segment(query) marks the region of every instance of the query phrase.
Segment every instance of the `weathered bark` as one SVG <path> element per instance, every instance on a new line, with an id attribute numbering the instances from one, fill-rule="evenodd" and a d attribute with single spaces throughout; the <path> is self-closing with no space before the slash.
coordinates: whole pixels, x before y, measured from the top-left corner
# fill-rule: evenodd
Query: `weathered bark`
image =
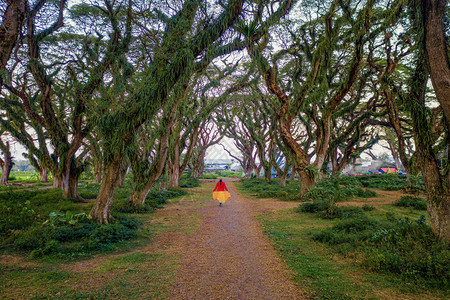
<path id="1" fill-rule="evenodd" d="M 179 187 L 180 171 L 180 157 L 179 142 L 178 140 L 173 144 L 175 144 L 173 150 L 174 151 L 172 155 L 169 159 L 168 163 L 169 179 L 169 184 L 168 182 L 169 187 L 174 188 L 175 188 Z"/>
<path id="2" fill-rule="evenodd" d="M 24 22 L 27 9 L 27 0 L 7 0 L 7 6 L 5 12 L 3 16 L 3 21 L 0 27 L 0 75 L 5 69 L 8 61 L 15 46 L 22 29 Z M 4 77 L 0 76 L 0 92 L 2 87 Z"/>
<path id="3" fill-rule="evenodd" d="M 78 170 L 75 170 L 74 162 L 73 162 L 68 166 L 67 166 L 65 171 L 63 171 L 61 179 L 61 183 L 62 193 L 63 198 L 79 198 L 78 189 L 78 181 L 79 175 L 77 171 Z"/>
<path id="4" fill-rule="evenodd" d="M 3 185 L 7 186 L 8 184 L 8 178 L 13 165 L 12 160 L 12 155 L 11 155 L 9 142 L 3 143 L 1 140 L 0 143 L 1 149 L 3 153 L 3 159 L 0 158 L 0 165 L 2 168 L 2 174 L 0 178 L 0 184 Z"/>
<path id="5" fill-rule="evenodd" d="M 147 178 L 144 185 L 135 185 L 135 186 L 130 197 L 130 201 L 134 206 L 143 205 L 148 194 L 151 189 L 163 173 L 166 165 L 169 146 L 169 135 L 167 134 L 161 138 L 158 149 L 158 154 L 150 167 L 151 172 Z"/>
<path id="6" fill-rule="evenodd" d="M 101 183 L 102 179 L 102 173 L 100 165 L 96 171 L 96 181 L 97 183 Z"/>
<path id="7" fill-rule="evenodd" d="M 52 187 L 55 188 L 61 188 L 62 185 L 61 180 L 61 179 L 54 174 L 52 174 L 53 176 L 53 183 Z"/>
<path id="8" fill-rule="evenodd" d="M 128 164 L 127 164 L 123 162 L 122 163 L 120 167 L 118 172 L 118 176 L 117 187 L 122 187 L 124 183 L 126 173 L 127 173 L 128 168 Z"/>
<path id="9" fill-rule="evenodd" d="M 119 180 L 119 170 L 121 166 L 122 160 L 122 155 L 116 154 L 113 158 L 109 163 L 105 164 L 103 174 L 104 174 L 101 186 L 97 197 L 93 207 L 91 210 L 90 214 L 93 220 L 100 224 L 107 224 L 111 220 L 111 216 L 110 212 L 113 201 L 114 192 L 116 187 Z"/>
<path id="10" fill-rule="evenodd" d="M 425 186 L 427 197 L 427 209 L 430 220 L 431 226 L 435 235 L 444 240 L 450 241 L 450 193 L 448 189 L 444 187 L 441 174 L 440 174 L 438 165 L 434 155 L 429 155 L 430 153 L 425 154 L 422 149 L 418 149 L 418 159 L 421 169 Z"/>
<path id="11" fill-rule="evenodd" d="M 44 167 L 42 167 L 42 168 L 39 173 L 40 173 L 40 182 L 45 183 L 49 182 L 48 181 L 48 169 Z"/>
<path id="12" fill-rule="evenodd" d="M 202 176 L 204 168 L 204 161 L 206 153 L 206 149 L 202 149 L 204 148 L 200 149 L 195 157 L 192 158 L 192 177 L 195 178 Z"/>
<path id="13" fill-rule="evenodd" d="M 268 168 L 264 168 L 265 175 L 264 176 L 265 182 L 270 182 L 271 180 L 271 169 L 270 167 Z"/>
<path id="14" fill-rule="evenodd" d="M 450 130 L 450 70 L 448 58 L 448 44 L 444 33 L 445 15 L 447 4 L 447 0 L 425 0 L 423 3 L 425 10 L 425 31 L 426 59 L 428 64 L 431 81 L 438 100 L 444 112 L 446 120 L 447 129 Z"/>
<path id="15" fill-rule="evenodd" d="M 315 186 L 316 182 L 314 174 L 311 174 L 308 170 L 304 169 L 300 170 L 298 170 L 298 171 L 300 178 L 300 195 L 303 196 L 311 189 Z"/>
<path id="16" fill-rule="evenodd" d="M 395 146 L 389 141 L 388 140 L 389 148 L 390 150 L 396 166 L 397 171 L 398 169 L 399 171 L 401 167 L 399 159 L 399 155 L 397 153 L 395 149 Z"/>
<path id="17" fill-rule="evenodd" d="M 287 174 L 288 173 L 284 174 L 280 176 L 279 175 L 280 181 L 280 186 L 285 187 L 286 187 L 286 182 Z"/>
<path id="18" fill-rule="evenodd" d="M 9 154 L 9 158 L 6 154 L 4 158 L 4 162 L 2 165 L 2 174 L 0 180 L 0 184 L 3 185 L 7 186 L 8 184 L 8 179 L 12 166 L 11 161 L 11 157 Z"/>

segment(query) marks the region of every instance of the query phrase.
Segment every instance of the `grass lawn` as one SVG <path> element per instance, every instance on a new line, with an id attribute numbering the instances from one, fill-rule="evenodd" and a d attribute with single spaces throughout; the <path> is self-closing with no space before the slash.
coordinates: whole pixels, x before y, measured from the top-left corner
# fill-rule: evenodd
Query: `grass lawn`
<path id="1" fill-rule="evenodd" d="M 387 272 L 373 272 L 363 267 L 363 253 L 349 249 L 342 253 L 337 246 L 332 246 L 313 240 L 312 236 L 322 229 L 331 227 L 340 221 L 336 219 L 332 220 L 322 219 L 311 213 L 303 213 L 290 209 L 268 214 L 262 214 L 257 217 L 263 226 L 265 232 L 269 237 L 282 257 L 294 272 L 294 279 L 299 285 L 307 288 L 311 299 L 442 299 L 447 299 L 450 295 L 448 286 L 430 287 L 425 280 L 413 280 Z M 381 221 L 388 213 L 410 218 L 415 220 L 425 213 L 407 208 L 401 208 L 391 205 L 377 205 L 375 210 L 367 212 L 368 216 Z"/>
<path id="2" fill-rule="evenodd" d="M 41 258 L 32 258 L 26 253 L 18 253 L 7 247 L 0 248 L 0 298 L 5 299 L 122 299 L 167 299 L 170 284 L 177 269 L 180 255 L 171 249 L 169 241 L 165 241 L 164 236 L 172 234 L 190 235 L 200 226 L 201 216 L 195 212 L 196 204 L 185 210 L 176 209 L 188 203 L 210 200 L 210 189 L 203 186 L 195 189 L 195 195 L 189 194 L 168 200 L 172 205 L 168 209 L 156 211 L 152 213 L 128 214 L 128 216 L 138 219 L 142 224 L 137 231 L 135 239 L 122 243 L 115 247 L 113 251 L 83 256 L 45 256 Z M 95 185 L 87 185 L 82 191 L 86 193 L 95 193 Z M 86 209 L 86 203 L 73 203 L 80 206 L 81 210 Z"/>

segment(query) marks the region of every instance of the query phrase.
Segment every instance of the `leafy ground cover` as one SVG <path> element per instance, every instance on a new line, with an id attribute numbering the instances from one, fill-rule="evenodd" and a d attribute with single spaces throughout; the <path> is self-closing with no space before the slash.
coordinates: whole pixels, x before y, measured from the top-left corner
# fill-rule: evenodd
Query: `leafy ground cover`
<path id="1" fill-rule="evenodd" d="M 170 284 L 179 265 L 179 255 L 172 251 L 168 251 L 171 245 L 170 239 L 164 237 L 175 234 L 188 235 L 196 231 L 201 223 L 201 216 L 194 211 L 178 208 L 186 207 L 186 203 L 192 204 L 194 200 L 192 193 L 168 200 L 173 204 L 169 209 L 158 210 L 153 213 L 141 213 L 127 214 L 128 218 L 133 218 L 142 224 L 135 232 L 135 238 L 115 251 L 102 251 L 102 253 L 80 257 L 45 257 L 40 259 L 32 258 L 5 249 L 1 250 L 0 277 L 0 295 L 13 299 L 136 299 L 164 299 L 168 298 Z M 210 200 L 210 188 L 201 187 L 196 188 L 195 201 L 199 203 Z M 126 184 L 120 191 L 124 196 L 128 189 Z M 85 207 L 86 203 L 76 203 L 71 205 Z M 91 189 L 95 189 L 95 185 L 88 185 Z M 197 208 L 193 204 L 192 209 Z"/>
<path id="2" fill-rule="evenodd" d="M 176 189 L 162 190 L 157 187 L 148 194 L 146 203 L 141 207 L 133 207 L 128 201 L 132 186 L 127 182 L 116 191 L 112 212 L 115 220 L 109 224 L 99 225 L 92 221 L 88 215 L 100 187 L 100 183 L 88 183 L 84 182 L 79 185 L 79 194 L 86 200 L 74 199 L 63 199 L 59 189 L 38 189 L 29 186 L 28 189 L 8 190 L 0 193 L 0 246 L 6 251 L 17 252 L 34 257 L 49 257 L 62 258 L 84 256 L 89 256 L 96 253 L 115 251 L 132 244 L 131 240 L 135 239 L 141 223 L 137 218 L 129 215 L 133 213 L 146 213 L 162 207 L 168 200 L 188 193 L 183 189 Z"/>
<path id="3" fill-rule="evenodd" d="M 343 182 L 348 182 L 357 181 L 361 183 L 363 187 L 368 188 L 378 189 L 391 191 L 392 190 L 402 190 L 409 193 L 417 193 L 425 190 L 423 180 L 420 176 L 410 176 L 394 174 L 383 174 L 379 175 L 373 175 L 351 176 L 343 176 L 339 179 Z"/>
<path id="4" fill-rule="evenodd" d="M 299 181 L 288 180 L 285 187 L 281 187 L 279 179 L 273 179 L 267 183 L 261 178 L 242 179 L 242 184 L 240 188 L 245 191 L 256 194 L 259 198 L 277 198 L 281 200 L 288 201 L 297 200 L 310 201 L 318 199 L 337 202 L 338 201 L 344 201 L 355 197 L 366 198 L 375 197 L 378 195 L 373 191 L 368 189 L 364 189 L 361 183 L 353 177 L 349 178 L 343 177 L 329 177 L 321 181 L 303 197 L 299 196 Z"/>
<path id="5" fill-rule="evenodd" d="M 293 271 L 295 281 L 309 290 L 309 298 L 314 299 L 414 299 L 420 298 L 429 299 L 442 299 L 449 296 L 448 284 L 440 286 L 430 286 L 427 280 L 415 279 L 386 271 L 376 270 L 361 262 L 364 252 L 353 251 L 339 252 L 335 246 L 320 242 L 314 239 L 314 234 L 338 224 L 338 220 L 327 220 L 318 218 L 314 214 L 300 213 L 290 210 L 284 210 L 276 213 L 262 214 L 258 217 L 261 222 L 266 233 L 273 242 L 277 250 Z"/>
<path id="6" fill-rule="evenodd" d="M 264 179 L 260 178 L 250 178 L 248 179 L 241 179 L 240 189 L 247 192 L 251 194 L 256 194 L 257 197 L 262 198 L 276 198 L 282 200 L 289 201 L 294 200 L 298 200 L 301 198 L 298 196 L 299 190 L 299 181 L 294 181 L 288 180 L 285 187 L 281 187 L 279 179 L 272 179 L 270 182 L 266 183 Z"/>
<path id="7" fill-rule="evenodd" d="M 308 196 L 313 201 L 302 203 L 297 209 L 280 212 L 276 215 L 268 214 L 261 215 L 260 219 L 268 235 L 273 241 L 283 257 L 295 272 L 298 282 L 305 285 L 310 289 L 312 298 L 331 298 L 335 299 L 380 297 L 385 298 L 412 298 L 416 294 L 423 294 L 427 298 L 444 298 L 449 295 L 450 271 L 450 250 L 449 245 L 436 239 L 433 234 L 422 209 L 424 199 L 405 195 L 391 206 L 392 201 L 385 201 L 383 205 L 374 197 L 372 206 L 370 200 L 359 202 L 348 202 L 359 205 L 341 206 L 340 202 L 349 200 L 358 194 L 353 192 L 362 187 L 352 178 L 344 183 L 330 180 L 322 181 Z M 258 189 L 264 191 L 265 187 L 270 189 L 272 185 L 259 182 Z M 330 196 L 325 191 L 336 194 Z M 250 186 L 255 191 L 253 182 Z M 386 297 L 385 292 L 391 296 Z M 244 181 L 241 186 L 246 186 Z"/>

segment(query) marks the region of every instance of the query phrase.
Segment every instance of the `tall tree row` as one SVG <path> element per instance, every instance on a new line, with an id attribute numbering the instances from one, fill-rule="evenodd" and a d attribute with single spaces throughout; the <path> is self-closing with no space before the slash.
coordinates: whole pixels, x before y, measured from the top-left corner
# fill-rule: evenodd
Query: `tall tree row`
<path id="1" fill-rule="evenodd" d="M 428 211 L 435 235 L 445 239 L 450 239 L 450 202 L 449 139 L 450 117 L 448 45 L 446 11 L 449 4 L 444 0 L 345 1 L 245 0 L 211 1 L 207 0 L 163 1 L 100 0 L 76 2 L 39 0 L 17 1 L 3 0 L 0 5 L 0 133 L 12 137 L 26 149 L 24 155 L 40 173 L 43 181 L 51 172 L 55 188 L 61 188 L 63 197 L 79 197 L 77 190 L 78 180 L 87 163 L 95 166 L 96 179 L 102 184 L 90 215 L 99 223 L 108 223 L 115 189 L 129 169 L 133 182 L 132 205 L 142 205 L 150 189 L 164 172 L 169 173 L 169 186 L 177 186 L 180 176 L 189 165 L 196 177 L 201 175 L 206 148 L 224 136 L 233 139 L 242 156 L 236 156 L 227 149 L 240 163 L 247 174 L 264 172 L 267 182 L 274 170 L 284 183 L 290 169 L 300 177 L 300 195 L 304 194 L 313 187 L 328 164 L 336 174 L 353 159 L 382 139 L 388 140 L 391 152 L 410 174 L 422 173 L 427 191 Z M 11 155 L 8 142 L 2 142 L 3 174 L 6 178 Z"/>

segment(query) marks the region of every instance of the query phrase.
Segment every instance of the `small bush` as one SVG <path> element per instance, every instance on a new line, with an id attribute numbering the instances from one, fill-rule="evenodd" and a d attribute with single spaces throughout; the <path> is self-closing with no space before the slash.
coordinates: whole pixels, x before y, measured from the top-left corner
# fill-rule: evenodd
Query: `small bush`
<path id="1" fill-rule="evenodd" d="M 253 178 L 249 179 L 241 179 L 241 189 L 254 193 L 260 198 L 276 198 L 285 201 L 294 201 L 301 200 L 301 197 L 299 195 L 299 183 L 295 182 L 287 181 L 285 187 L 281 187 L 279 179 L 273 179 L 269 182 L 265 182 L 265 180 L 261 178 Z"/>
<path id="2" fill-rule="evenodd" d="M 362 206 L 362 210 L 365 211 L 371 211 L 375 210 L 375 207 L 367 204 L 365 204 Z"/>
<path id="3" fill-rule="evenodd" d="M 49 223 L 45 226 L 36 227 L 32 227 L 27 230 L 23 230 L 14 238 L 14 246 L 19 250 L 30 252 L 33 257 L 41 257 L 47 255 L 61 255 L 70 254 L 71 256 L 82 255 L 91 252 L 113 250 L 116 244 L 132 239 L 136 236 L 136 232 L 140 224 L 136 219 L 122 216 L 115 221 L 108 224 L 98 224 L 86 219 L 72 225 L 63 222 Z"/>
<path id="4" fill-rule="evenodd" d="M 341 253 L 356 251 L 360 253 L 363 261 L 363 265 L 372 270 L 397 274 L 415 280 L 420 280 L 437 287 L 446 287 L 450 281 L 450 251 L 449 246 L 446 242 L 440 241 L 433 234 L 430 226 L 426 224 L 424 215 L 414 222 L 406 218 L 398 218 L 391 214 L 387 215 L 386 221 L 381 222 L 362 214 L 337 222 L 333 227 L 319 230 L 312 234 L 313 239 L 333 246 Z"/>
<path id="5" fill-rule="evenodd" d="M 367 190 L 363 190 L 361 187 L 361 183 L 354 177 L 330 177 L 321 181 L 312 188 L 304 197 L 305 200 L 323 200 L 335 202 L 344 201 L 356 197 L 374 197 L 377 195 L 373 191 Z"/>
<path id="6" fill-rule="evenodd" d="M 76 205 L 73 200 L 67 199 L 63 199 L 60 190 L 38 190 L 34 191 L 23 190 L 19 191 L 9 191 L 0 193 L 0 233 L 2 237 L 0 241 L 2 241 L 10 235 L 12 231 L 25 229 L 31 226 L 37 222 L 43 222 L 48 215 L 54 211 L 71 211 L 75 213 L 81 212 L 81 208 Z"/>
<path id="7" fill-rule="evenodd" d="M 243 172 L 241 171 L 238 172 L 225 170 L 221 171 L 217 170 L 219 171 L 215 171 L 215 174 L 219 177 L 230 177 L 241 178 L 243 174 Z"/>
<path id="8" fill-rule="evenodd" d="M 363 188 L 359 189 L 358 189 L 356 193 L 356 196 L 362 198 L 370 198 L 377 197 L 377 193 L 371 190 L 367 189 L 361 189 Z"/>
<path id="9" fill-rule="evenodd" d="M 426 200 L 420 197 L 408 196 L 403 196 L 393 204 L 396 206 L 405 207 L 411 207 L 417 210 L 427 210 L 427 205 Z"/>
<path id="10" fill-rule="evenodd" d="M 424 215 L 415 221 L 412 221 L 406 218 L 399 219 L 394 223 L 384 228 L 377 230 L 368 241 L 368 245 L 364 250 L 364 265 L 373 270 L 396 273 L 409 278 L 420 280 L 426 280 L 428 283 L 438 287 L 448 286 L 450 282 L 450 252 L 449 245 L 443 241 L 439 241 L 434 235 L 430 226 L 426 224 Z"/>
<path id="11" fill-rule="evenodd" d="M 167 200 L 173 198 L 188 194 L 185 190 L 178 188 L 170 188 L 167 190 L 159 190 L 155 188 L 149 191 L 144 204 L 136 206 L 132 204 L 129 200 L 129 196 L 125 197 L 118 197 L 113 204 L 112 211 L 123 213 L 147 213 L 155 211 L 155 209 L 164 207 L 162 206 L 167 203 Z"/>
<path id="12" fill-rule="evenodd" d="M 301 212 L 312 213 L 316 213 L 319 218 L 326 219 L 337 219 L 335 218 L 344 219 L 349 218 L 353 216 L 356 216 L 364 214 L 363 210 L 359 207 L 345 206 L 337 206 L 330 201 L 315 201 L 311 203 L 304 203 L 300 205 L 297 211 Z"/>
<path id="13" fill-rule="evenodd" d="M 179 181 L 179 187 L 182 188 L 192 188 L 199 187 L 200 185 L 199 179 L 188 176 L 182 176 Z"/>
<path id="14" fill-rule="evenodd" d="M 315 202 L 310 202 L 301 204 L 298 208 L 298 211 L 308 213 L 316 213 L 324 211 L 329 209 L 332 204 L 331 202 L 327 201 L 313 201 Z"/>
<path id="15" fill-rule="evenodd" d="M 421 177 L 413 176 L 401 176 L 397 174 L 383 174 L 379 175 L 370 175 L 341 177 L 343 181 L 350 180 L 352 181 L 355 180 L 359 181 L 363 187 L 368 188 L 374 188 L 384 190 L 403 190 L 412 193 L 410 192 L 424 191 L 424 186 L 423 181 Z"/>
<path id="16" fill-rule="evenodd" d="M 209 174 L 204 174 L 199 177 L 199 179 L 217 179 L 218 177 L 218 175 L 214 173 L 207 173 Z"/>

